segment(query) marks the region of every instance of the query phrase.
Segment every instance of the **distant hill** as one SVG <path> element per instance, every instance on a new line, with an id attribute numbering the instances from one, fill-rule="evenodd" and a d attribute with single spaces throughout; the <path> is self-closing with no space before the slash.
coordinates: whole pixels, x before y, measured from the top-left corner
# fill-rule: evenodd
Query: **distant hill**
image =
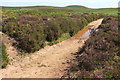
<path id="1" fill-rule="evenodd" d="M 76 7 L 83 8 L 87 8 L 87 7 L 79 5 L 70 5 L 65 7 Z"/>

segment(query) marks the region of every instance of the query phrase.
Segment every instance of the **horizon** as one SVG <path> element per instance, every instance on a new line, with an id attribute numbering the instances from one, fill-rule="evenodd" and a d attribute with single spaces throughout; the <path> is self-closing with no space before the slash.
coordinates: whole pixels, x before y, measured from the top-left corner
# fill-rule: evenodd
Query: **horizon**
<path id="1" fill-rule="evenodd" d="M 75 0 L 77 1 L 71 0 L 67 1 L 63 1 L 57 0 L 59 1 L 53 0 L 48 0 L 50 1 L 46 0 L 42 1 L 40 0 L 36 1 L 28 0 L 24 1 L 10 0 L 11 1 L 7 0 L 3 0 L 5 1 L 2 0 L 2 2 L 0 5 L 2 6 L 9 7 L 23 7 L 38 6 L 46 6 L 61 7 L 65 7 L 71 5 L 77 5 L 84 6 L 90 8 L 118 8 L 118 4 L 119 0 L 109 0 L 103 1 L 105 0 L 100 0 L 96 1 L 94 0 L 90 2 L 89 0 L 84 1 L 82 0 Z M 98 3 L 100 4 L 97 4 Z"/>
<path id="2" fill-rule="evenodd" d="M 0 7 L 4 7 L 8 8 L 6 7 L 11 8 L 25 8 L 29 7 L 27 8 L 32 7 L 50 7 L 63 8 L 70 6 L 71 6 L 73 5 L 62 6 L 64 7 L 56 6 L 51 6 L 41 5 L 37 5 L 31 6 L 33 5 L 29 6 L 2 6 Z M 86 6 L 80 5 L 77 6 L 81 6 L 91 9 L 106 9 L 113 8 L 114 9 L 119 7 L 109 7 L 105 8 L 107 7 L 103 8 L 90 8 Z"/>

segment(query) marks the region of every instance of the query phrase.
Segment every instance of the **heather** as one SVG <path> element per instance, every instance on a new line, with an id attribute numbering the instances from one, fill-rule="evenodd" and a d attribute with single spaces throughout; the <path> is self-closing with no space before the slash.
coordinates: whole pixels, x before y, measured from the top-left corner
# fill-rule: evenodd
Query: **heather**
<path id="1" fill-rule="evenodd" d="M 77 59 L 75 60 L 73 64 L 71 64 L 71 67 L 68 73 L 70 78 L 79 78 L 77 79 L 86 78 L 120 78 L 120 53 L 119 46 L 120 42 L 118 38 L 119 36 L 120 38 L 120 34 L 118 34 L 118 22 L 119 22 L 117 17 L 110 16 L 106 16 L 103 21 L 101 25 L 99 27 L 99 31 L 93 31 L 91 34 L 90 38 L 86 41 L 84 46 L 82 47 L 84 48 L 80 48 L 79 52 L 77 53 L 76 54 Z"/>
<path id="2" fill-rule="evenodd" d="M 60 42 L 59 39 L 63 35 L 67 33 L 68 33 L 68 36 L 70 35 L 71 36 L 75 35 L 78 31 L 84 28 L 89 23 L 102 17 L 103 17 L 103 15 L 93 14 L 83 13 L 85 14 L 75 13 L 71 13 L 64 11 L 58 11 L 52 12 L 52 10 L 49 11 L 49 10 L 36 11 L 32 10 L 29 11 L 25 10 L 3 10 L 3 17 L 2 32 L 8 35 L 16 40 L 19 43 L 15 44 L 22 52 L 29 53 L 37 51 L 42 48 L 46 46 L 47 45 L 46 42 L 51 45 L 56 43 Z M 70 37 L 68 37 L 66 35 L 66 38 L 62 37 L 65 39 L 61 39 L 61 41 L 66 39 Z M 44 15 L 43 12 L 46 12 Z M 9 15 L 6 15 L 7 14 Z"/>

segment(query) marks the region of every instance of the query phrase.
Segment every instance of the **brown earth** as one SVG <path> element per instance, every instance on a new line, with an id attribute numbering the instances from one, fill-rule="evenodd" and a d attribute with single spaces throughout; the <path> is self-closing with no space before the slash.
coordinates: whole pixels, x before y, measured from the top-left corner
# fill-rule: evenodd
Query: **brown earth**
<path id="1" fill-rule="evenodd" d="M 45 48 L 41 49 L 38 51 L 32 54 L 30 54 L 24 57 L 19 58 L 15 58 L 10 65 L 8 65 L 6 69 L 2 69 L 2 77 L 5 78 L 60 78 L 66 71 L 67 68 L 68 70 L 69 64 L 68 64 L 71 60 L 75 59 L 75 55 L 72 53 L 74 53 L 78 52 L 79 48 L 83 46 L 85 41 L 87 40 L 87 38 L 85 39 L 80 39 L 78 35 L 77 37 L 77 39 L 75 36 L 62 42 L 54 45 L 52 46 L 46 46 Z M 94 25 L 96 26 L 100 25 L 103 19 L 100 19 L 95 22 L 90 23 L 90 25 Z M 9 49 L 9 46 L 6 47 Z M 79 34 L 80 36 L 80 33 L 77 34 L 77 35 Z M 11 53 L 10 55 L 12 56 Z M 84 34 L 84 31 L 83 32 Z"/>

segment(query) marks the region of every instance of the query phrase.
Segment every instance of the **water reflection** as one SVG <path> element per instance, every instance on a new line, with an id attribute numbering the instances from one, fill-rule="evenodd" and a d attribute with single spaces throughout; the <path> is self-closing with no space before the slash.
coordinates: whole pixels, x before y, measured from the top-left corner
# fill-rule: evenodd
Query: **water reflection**
<path id="1" fill-rule="evenodd" d="M 95 26 L 92 27 L 86 32 L 80 37 L 82 38 L 86 38 L 90 36 L 92 30 L 95 30 Z"/>

